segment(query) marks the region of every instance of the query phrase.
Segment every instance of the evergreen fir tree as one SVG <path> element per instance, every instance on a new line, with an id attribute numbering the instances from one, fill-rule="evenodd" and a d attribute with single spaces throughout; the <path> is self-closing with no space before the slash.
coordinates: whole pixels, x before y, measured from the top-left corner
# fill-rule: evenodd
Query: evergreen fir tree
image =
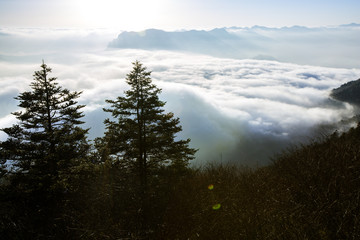
<path id="1" fill-rule="evenodd" d="M 15 98 L 20 101 L 19 105 L 23 110 L 13 113 L 20 122 L 11 127 L 2 129 L 8 136 L 8 140 L 0 142 L 0 160 L 12 162 L 13 170 L 7 173 L 7 177 L 10 181 L 14 192 L 18 192 L 18 197 L 24 201 L 22 210 L 28 215 L 27 223 L 22 223 L 27 229 L 35 234 L 51 234 L 50 223 L 54 227 L 53 221 L 56 211 L 60 211 L 63 194 L 69 190 L 70 178 L 74 167 L 79 166 L 81 161 L 85 158 L 89 148 L 86 138 L 88 130 L 80 127 L 83 121 L 79 120 L 84 116 L 80 110 L 85 106 L 77 104 L 76 100 L 82 92 L 72 92 L 59 86 L 55 77 L 48 77 L 52 70 L 44 62 L 39 71 L 35 71 L 34 80 L 30 85 L 32 91 L 25 91 Z"/>
<path id="2" fill-rule="evenodd" d="M 120 96 L 115 100 L 106 100 L 107 103 L 111 104 L 111 108 L 105 108 L 104 111 L 111 113 L 113 118 L 105 120 L 106 129 L 105 136 L 100 140 L 104 144 L 112 160 L 120 164 L 136 175 L 138 180 L 141 217 L 141 231 L 145 230 L 147 223 L 147 211 L 149 207 L 148 195 L 149 176 L 162 167 L 169 166 L 179 169 L 187 168 L 188 162 L 194 158 L 196 150 L 189 147 L 190 139 L 184 140 L 177 140 L 175 135 L 183 129 L 181 128 L 179 118 L 175 118 L 173 113 L 164 113 L 164 108 L 165 102 L 159 100 L 160 89 L 153 84 L 150 76 L 151 72 L 147 71 L 140 62 L 136 61 L 133 65 L 133 70 L 127 75 L 126 82 L 130 85 L 130 89 L 125 92 L 125 96 Z"/>

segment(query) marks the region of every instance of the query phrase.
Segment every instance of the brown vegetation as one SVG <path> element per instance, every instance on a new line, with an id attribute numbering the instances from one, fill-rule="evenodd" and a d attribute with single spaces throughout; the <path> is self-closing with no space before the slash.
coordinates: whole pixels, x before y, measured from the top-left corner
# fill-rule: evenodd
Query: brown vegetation
<path id="1" fill-rule="evenodd" d="M 340 136 L 334 134 L 323 141 L 292 149 L 276 157 L 271 165 L 254 170 L 226 165 L 211 165 L 195 172 L 179 184 L 167 208 L 161 239 L 358 239 L 360 235 L 359 221 L 360 213 L 360 126 Z M 216 204 L 221 204 L 220 208 L 215 211 L 212 207 Z M 213 184 L 213 190 L 208 189 L 209 184 Z"/>

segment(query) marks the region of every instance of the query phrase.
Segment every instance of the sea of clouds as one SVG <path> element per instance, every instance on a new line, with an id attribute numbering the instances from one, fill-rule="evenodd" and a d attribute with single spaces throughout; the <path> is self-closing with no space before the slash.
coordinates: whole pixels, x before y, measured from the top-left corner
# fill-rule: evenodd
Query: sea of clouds
<path id="1" fill-rule="evenodd" d="M 34 71 L 39 70 L 42 59 L 54 70 L 52 76 L 57 77 L 61 85 L 72 90 L 83 91 L 79 102 L 86 105 L 84 110 L 86 127 L 91 127 L 90 138 L 102 136 L 104 128 L 103 120 L 110 116 L 101 109 L 106 106 L 105 99 L 113 99 L 122 94 L 127 87 L 124 79 L 132 68 L 132 62 L 139 60 L 151 71 L 154 83 L 162 89 L 161 99 L 167 102 L 166 111 L 174 112 L 180 119 L 183 129 L 178 138 L 192 138 L 191 146 L 199 149 L 195 162 L 200 163 L 208 161 L 230 161 L 253 166 L 267 163 L 274 154 L 291 145 L 306 141 L 317 135 L 326 126 L 334 126 L 344 119 L 351 118 L 356 112 L 351 105 L 331 100 L 329 94 L 331 90 L 349 81 L 358 79 L 360 75 L 360 68 L 332 68 L 262 60 L 220 58 L 192 53 L 184 53 L 173 51 L 156 51 L 133 49 L 107 49 L 107 44 L 115 34 L 104 30 L 92 30 L 85 32 L 79 32 L 74 30 L 0 29 L 0 105 L 2 110 L 0 114 L 0 127 L 8 127 L 16 121 L 10 113 L 17 110 L 17 101 L 12 98 L 23 91 L 28 90 Z M 0 139 L 5 139 L 6 135 L 2 133 Z"/>

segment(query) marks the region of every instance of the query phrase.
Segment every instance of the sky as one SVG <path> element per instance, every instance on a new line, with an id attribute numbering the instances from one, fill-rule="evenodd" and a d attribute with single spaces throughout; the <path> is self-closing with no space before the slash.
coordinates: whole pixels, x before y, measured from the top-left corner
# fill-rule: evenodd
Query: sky
<path id="1" fill-rule="evenodd" d="M 115 28 L 119 30 L 132 30 L 137 31 L 152 28 L 157 28 L 167 30 L 194 29 L 209 29 L 217 27 L 248 26 L 260 25 L 271 27 L 277 27 L 298 25 L 311 27 L 315 26 L 348 24 L 354 22 L 360 23 L 360 0 L 305 0 L 301 1 L 287 0 L 166 0 L 72 0 L 0 0 L 0 27 L 33 27 L 56 28 Z"/>

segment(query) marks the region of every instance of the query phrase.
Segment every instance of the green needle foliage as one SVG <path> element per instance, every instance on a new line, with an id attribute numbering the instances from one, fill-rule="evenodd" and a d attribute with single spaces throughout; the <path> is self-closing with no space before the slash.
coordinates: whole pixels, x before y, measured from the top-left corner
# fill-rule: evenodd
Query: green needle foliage
<path id="1" fill-rule="evenodd" d="M 19 105 L 23 110 L 13 113 L 20 122 L 11 127 L 2 129 L 8 136 L 8 140 L 0 142 L 0 158 L 3 162 L 7 161 L 12 163 L 12 169 L 5 173 L 11 184 L 13 194 L 18 194 L 17 199 L 23 202 L 23 208 L 19 208 L 19 211 L 24 211 L 24 220 L 14 220 L 13 226 L 21 227 L 21 224 L 26 225 L 30 235 L 34 238 L 51 235 L 52 228 L 57 224 L 53 221 L 56 217 L 64 192 L 69 191 L 71 172 L 75 166 L 79 166 L 83 158 L 87 154 L 89 147 L 86 139 L 87 129 L 82 129 L 79 125 L 83 123 L 80 119 L 84 116 L 80 110 L 85 106 L 77 104 L 76 100 L 82 92 L 72 92 L 59 86 L 55 77 L 48 77 L 52 70 L 43 62 L 40 70 L 35 72 L 33 81 L 30 85 L 31 90 L 19 94 L 15 99 L 20 101 Z"/>
<path id="2" fill-rule="evenodd" d="M 184 140 L 177 140 L 175 135 L 183 129 L 181 128 L 179 118 L 175 118 L 173 113 L 164 113 L 164 108 L 165 102 L 159 100 L 160 89 L 153 84 L 150 76 L 151 72 L 146 71 L 146 67 L 137 61 L 133 65 L 133 69 L 127 76 L 126 81 L 131 88 L 125 92 L 125 96 L 120 96 L 115 100 L 105 100 L 112 107 L 103 110 L 111 113 L 113 118 L 105 120 L 106 129 L 105 136 L 97 141 L 102 143 L 106 146 L 108 153 L 108 157 L 113 162 L 118 162 L 122 167 L 126 168 L 134 175 L 138 183 L 133 187 L 138 190 L 135 193 L 139 199 L 140 225 L 140 232 L 147 228 L 148 222 L 148 211 L 151 204 L 149 198 L 150 194 L 149 189 L 150 179 L 163 167 L 173 168 L 179 171 L 186 169 L 190 160 L 194 158 L 196 150 L 189 147 L 190 139 Z"/>
<path id="3" fill-rule="evenodd" d="M 185 167 L 194 157 L 196 150 L 189 148 L 190 139 L 184 140 L 176 140 L 176 134 L 182 130 L 180 123 L 179 118 L 175 118 L 173 113 L 164 113 L 164 108 L 165 102 L 160 101 L 158 96 L 162 91 L 153 84 L 150 76 L 151 72 L 147 72 L 145 67 L 137 61 L 133 63 L 134 68 L 127 76 L 126 82 L 130 85 L 131 90 L 125 91 L 125 97 L 120 96 L 115 100 L 106 100 L 107 103 L 111 104 L 111 108 L 105 108 L 104 111 L 112 113 L 113 120 L 105 119 L 106 130 L 104 140 L 109 148 L 110 153 L 114 160 L 122 161 L 129 165 L 135 167 L 144 178 L 145 172 L 153 168 L 157 168 L 161 165 L 166 164 L 170 164 Z"/>

